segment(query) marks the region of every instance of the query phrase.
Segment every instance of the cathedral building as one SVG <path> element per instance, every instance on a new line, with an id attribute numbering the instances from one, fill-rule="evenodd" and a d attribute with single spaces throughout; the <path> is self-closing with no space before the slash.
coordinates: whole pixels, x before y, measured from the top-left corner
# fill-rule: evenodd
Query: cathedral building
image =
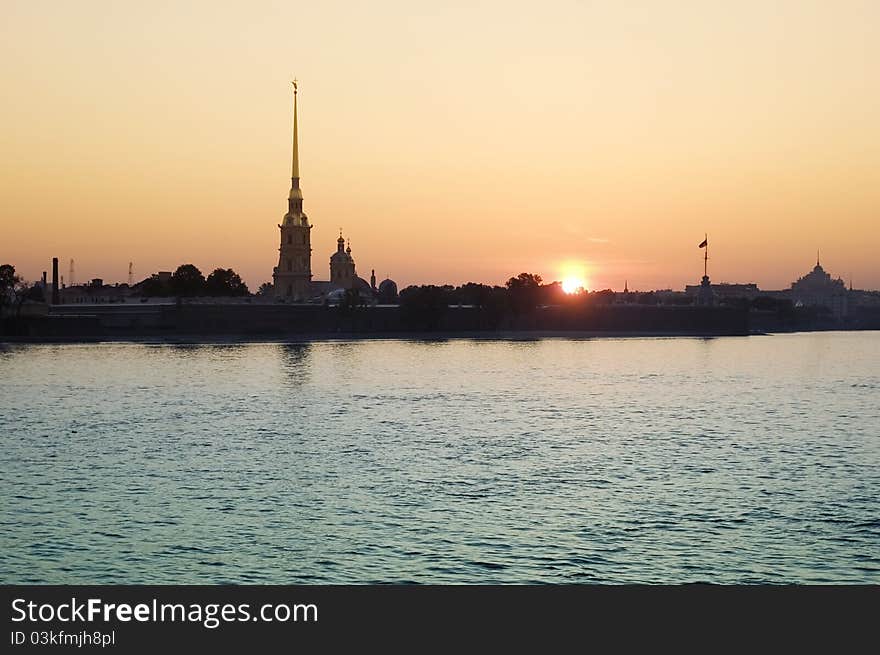
<path id="1" fill-rule="evenodd" d="M 300 183 L 298 155 L 297 96 L 297 85 L 295 80 L 293 84 L 294 96 L 292 174 L 292 180 L 288 200 L 288 210 L 283 219 L 282 224 L 278 225 L 280 233 L 279 261 L 273 272 L 273 282 L 275 297 L 289 299 L 293 301 L 306 301 L 311 295 L 311 251 L 310 236 L 311 226 L 306 215 L 302 209 L 303 198 Z"/>
<path id="2" fill-rule="evenodd" d="M 331 285 L 337 288 L 351 289 L 355 287 L 357 278 L 354 259 L 351 254 L 350 242 L 347 248 L 341 230 L 340 235 L 337 241 L 337 250 L 330 258 L 330 281 Z"/>
<path id="3" fill-rule="evenodd" d="M 378 291 L 375 286 L 375 273 L 371 277 L 372 281 L 368 282 L 357 275 L 355 263 L 352 253 L 350 243 L 347 244 L 340 229 L 340 235 L 337 241 L 337 250 L 330 258 L 330 282 L 326 285 L 327 291 L 325 297 L 335 298 L 341 291 L 356 289 L 363 300 L 375 301 Z M 317 290 L 320 283 L 313 283 L 313 287 Z"/>
<path id="4" fill-rule="evenodd" d="M 330 258 L 330 281 L 313 281 L 311 269 L 311 232 L 312 226 L 303 210 L 303 196 L 300 185 L 298 153 L 297 82 L 293 81 L 293 135 L 291 187 L 288 198 L 288 210 L 279 226 L 280 238 L 278 264 L 273 271 L 274 298 L 279 302 L 324 302 L 337 299 L 348 290 L 356 288 L 362 300 L 374 303 L 380 291 L 375 287 L 375 274 L 369 283 L 357 275 L 354 261 L 349 243 L 347 247 L 341 231 L 337 244 L 337 250 Z M 394 285 L 394 295 L 396 298 L 396 285 Z"/>
<path id="5" fill-rule="evenodd" d="M 330 281 L 312 281 L 310 302 L 336 304 L 345 300 L 348 290 L 357 290 L 359 299 L 367 304 L 374 304 L 378 296 L 378 290 L 373 285 L 357 275 L 355 264 L 350 245 L 346 246 L 346 242 L 341 233 L 337 243 L 337 249 L 330 258 Z"/>

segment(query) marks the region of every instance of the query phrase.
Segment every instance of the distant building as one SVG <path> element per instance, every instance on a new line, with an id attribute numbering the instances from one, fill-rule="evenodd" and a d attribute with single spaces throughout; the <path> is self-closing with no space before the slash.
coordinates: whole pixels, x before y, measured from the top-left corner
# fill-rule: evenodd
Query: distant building
<path id="1" fill-rule="evenodd" d="M 91 304 L 114 303 L 124 303 L 132 294 L 132 288 L 127 284 L 105 285 L 102 279 L 96 278 L 86 284 L 63 287 L 60 291 L 60 304 Z"/>
<path id="2" fill-rule="evenodd" d="M 861 307 L 880 307 L 880 291 L 869 291 L 849 288 L 848 297 L 848 308 L 851 309 L 856 306 Z"/>
<path id="3" fill-rule="evenodd" d="M 716 298 L 720 300 L 739 298 L 746 298 L 751 299 L 756 297 L 762 293 L 756 283 L 719 283 L 709 285 L 712 295 Z M 685 292 L 688 296 L 694 297 L 698 297 L 703 289 L 703 284 L 699 285 L 686 285 Z"/>
<path id="4" fill-rule="evenodd" d="M 650 304 L 673 305 L 689 304 L 690 300 L 684 292 L 680 291 L 675 291 L 671 289 L 661 289 L 652 291 L 648 294 L 641 294 L 643 303 L 646 299 Z"/>
<path id="5" fill-rule="evenodd" d="M 823 307 L 827 309 L 838 319 L 844 319 L 848 313 L 848 292 L 842 278 L 832 279 L 830 274 L 825 271 L 821 265 L 817 254 L 816 266 L 811 271 L 792 284 L 788 295 L 796 307 Z"/>

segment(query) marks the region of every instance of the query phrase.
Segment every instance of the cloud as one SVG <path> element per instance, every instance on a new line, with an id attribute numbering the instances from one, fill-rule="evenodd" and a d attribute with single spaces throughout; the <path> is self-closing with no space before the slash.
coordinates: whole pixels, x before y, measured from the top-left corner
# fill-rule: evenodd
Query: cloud
<path id="1" fill-rule="evenodd" d="M 601 244 L 605 244 L 610 243 L 610 240 L 606 238 L 592 237 L 591 236 L 588 240 L 593 243 Z"/>

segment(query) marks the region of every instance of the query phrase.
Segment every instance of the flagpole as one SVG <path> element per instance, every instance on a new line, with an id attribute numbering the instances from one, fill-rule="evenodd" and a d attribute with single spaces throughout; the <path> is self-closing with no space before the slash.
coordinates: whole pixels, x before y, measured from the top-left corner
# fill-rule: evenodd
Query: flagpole
<path id="1" fill-rule="evenodd" d="M 708 249 L 708 244 L 707 233 L 705 233 L 705 237 L 704 240 L 706 244 L 705 248 L 704 257 L 704 276 L 707 276 L 707 271 Z"/>

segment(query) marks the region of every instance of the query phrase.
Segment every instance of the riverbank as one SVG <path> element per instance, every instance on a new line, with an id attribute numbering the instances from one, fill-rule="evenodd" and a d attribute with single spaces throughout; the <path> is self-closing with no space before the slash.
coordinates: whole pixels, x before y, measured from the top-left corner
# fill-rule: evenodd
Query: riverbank
<path id="1" fill-rule="evenodd" d="M 684 332 L 645 332 L 623 331 L 619 332 L 599 331 L 509 331 L 483 332 L 442 332 L 334 333 L 297 334 L 287 337 L 268 335 L 207 335 L 100 337 L 56 337 L 0 336 L 0 344 L 33 343 L 59 344 L 128 343 L 185 345 L 202 345 L 234 343 L 299 343 L 349 341 L 410 341 L 414 342 L 460 340 L 493 341 L 531 341 L 543 339 L 615 339 L 638 338 L 714 338 L 720 335 L 703 335 Z M 745 335 L 728 335 L 733 336 L 756 336 L 768 334 L 759 332 Z"/>
<path id="2" fill-rule="evenodd" d="M 116 340 L 204 341 L 213 339 L 295 341 L 307 341 L 360 338 L 400 339 L 473 338 L 516 338 L 626 336 L 742 336 L 750 334 L 748 310 L 727 307 L 600 306 L 574 307 L 547 306 L 522 313 L 499 315 L 488 308 L 474 306 L 424 307 L 379 306 L 350 308 L 309 305 L 268 305 L 180 304 L 173 305 L 134 306 L 130 305 L 54 306 L 45 315 L 26 317 L 14 322 L 7 321 L 2 339 L 33 341 L 93 341 Z"/>
<path id="3" fill-rule="evenodd" d="M 0 345 L 27 344 L 73 344 L 128 343 L 151 345 L 205 345 L 278 343 L 282 344 L 371 341 L 432 342 L 457 340 L 468 341 L 530 341 L 550 339 L 577 340 L 612 339 L 679 339 L 683 338 L 698 339 L 716 339 L 720 335 L 701 335 L 684 332 L 676 333 L 660 332 L 532 331 L 501 331 L 497 332 L 428 332 L 370 333 L 303 334 L 288 338 L 266 335 L 183 336 L 103 337 L 84 338 L 80 337 L 39 338 L 33 337 L 6 337 L 0 334 Z M 755 336 L 774 336 L 821 333 L 880 332 L 876 329 L 857 330 L 827 329 L 780 331 L 765 332 L 755 330 L 747 335 L 731 335 L 740 337 Z"/>

